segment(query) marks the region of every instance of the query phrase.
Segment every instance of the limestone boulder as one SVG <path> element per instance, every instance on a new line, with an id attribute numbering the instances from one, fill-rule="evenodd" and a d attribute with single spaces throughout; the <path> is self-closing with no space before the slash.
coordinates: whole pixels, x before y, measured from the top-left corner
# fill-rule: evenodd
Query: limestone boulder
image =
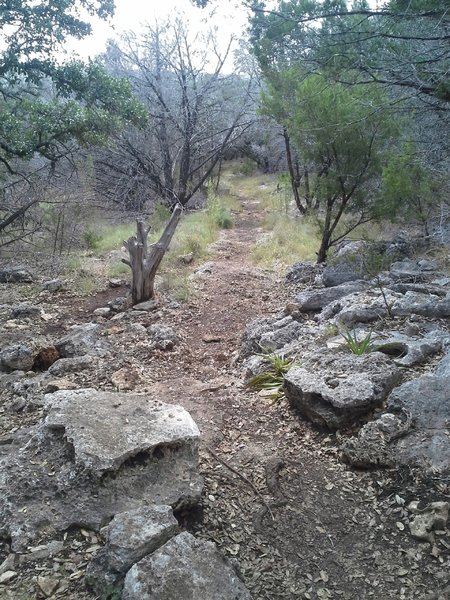
<path id="1" fill-rule="evenodd" d="M 157 324 L 155 324 L 148 327 L 147 332 L 151 340 L 151 346 L 156 349 L 163 350 L 169 350 L 173 349 L 175 345 L 179 342 L 179 338 L 178 334 L 174 330 L 174 329 L 168 326 Z"/>
<path id="2" fill-rule="evenodd" d="M 12 316 L 14 319 L 18 319 L 32 317 L 36 317 L 41 315 L 41 307 L 27 303 L 19 303 L 21 304 L 14 305 L 11 310 Z"/>
<path id="3" fill-rule="evenodd" d="M 89 324 L 74 327 L 72 331 L 67 335 L 58 340 L 54 345 L 62 358 L 72 358 L 78 356 L 93 354 L 104 353 L 105 344 L 104 340 L 100 340 L 101 329 L 99 325 L 94 323 L 87 323 Z"/>
<path id="4" fill-rule="evenodd" d="M 405 259 L 403 260 L 392 263 L 390 270 L 390 276 L 395 280 L 399 281 L 417 283 L 425 281 L 429 281 L 434 278 L 438 272 L 437 266 L 433 261 L 425 260 L 421 260 L 417 261 L 409 259 Z"/>
<path id="5" fill-rule="evenodd" d="M 219 552 L 213 543 L 199 540 L 188 533 L 182 533 L 168 542 L 157 551 L 143 559 L 131 568 L 126 577 L 122 598 L 124 600 L 251 600 L 251 596 L 233 568 Z"/>
<path id="6" fill-rule="evenodd" d="M 390 392 L 401 380 L 401 372 L 389 358 L 379 353 L 372 353 L 360 356 L 345 352 L 329 352 L 318 355 L 312 355 L 301 361 L 301 366 L 290 369 L 285 377 L 284 390 L 287 398 L 291 404 L 302 415 L 318 425 L 324 425 L 332 430 L 353 423 L 382 404 Z"/>
<path id="7" fill-rule="evenodd" d="M 416 465 L 426 468 L 435 468 L 442 471 L 450 472 L 450 438 L 448 434 L 448 424 L 450 420 L 450 378 L 433 375 L 428 375 L 409 381 L 394 390 L 389 396 L 386 408 L 389 412 L 397 413 L 402 411 L 410 414 L 414 424 L 409 433 L 396 441 L 395 448 L 396 459 L 398 463 Z"/>
<path id="8" fill-rule="evenodd" d="M 198 449 L 199 430 L 189 413 L 180 406 L 166 404 L 160 401 L 141 396 L 118 393 L 102 392 L 90 389 L 62 390 L 46 396 L 48 414 L 45 420 L 46 427 L 50 430 L 64 430 L 64 436 L 73 447 L 75 462 L 98 475 L 119 468 L 126 460 L 143 452 L 151 453 L 160 445 L 175 446 L 181 444 L 187 447 L 190 454 L 194 455 Z"/>
<path id="9" fill-rule="evenodd" d="M 422 364 L 442 350 L 443 346 L 444 340 L 450 338 L 446 333 L 436 330 L 425 335 L 414 338 L 396 332 L 387 338 L 374 344 L 374 350 L 381 352 L 392 357 L 396 364 L 408 367 Z"/>
<path id="10" fill-rule="evenodd" d="M 4 347 L 0 352 L 0 371 L 4 371 L 9 372 L 17 370 L 24 371 L 29 371 L 33 368 L 34 360 L 36 353 L 32 347 L 24 344 L 15 344 L 15 345 Z"/>
<path id="11" fill-rule="evenodd" d="M 386 412 L 378 419 L 365 425 L 356 436 L 345 441 L 343 445 L 343 454 L 346 461 L 357 467 L 390 466 L 406 465 L 444 473 L 450 472 L 450 439 L 448 433 L 448 424 L 450 420 L 450 377 L 442 377 L 434 375 L 428 375 L 407 382 L 392 391 L 386 405 Z"/>
<path id="12" fill-rule="evenodd" d="M 356 281 L 322 289 L 302 292 L 296 296 L 295 301 L 301 311 L 305 312 L 322 310 L 326 306 L 333 302 L 351 294 L 362 291 L 368 287 L 364 282 Z"/>
<path id="13" fill-rule="evenodd" d="M 59 377 L 69 373 L 77 373 L 77 372 L 95 367 L 97 361 L 92 357 L 88 355 L 78 356 L 72 358 L 61 358 L 57 360 L 49 367 L 48 372 L 55 377 Z"/>
<path id="14" fill-rule="evenodd" d="M 103 392 L 91 389 L 80 390 L 61 390 L 45 396 L 45 421 L 23 432 L 19 430 L 7 454 L 0 459 L 0 534 L 11 538 L 14 551 L 23 548 L 44 529 L 46 533 L 63 531 L 74 525 L 82 523 L 88 528 L 98 530 L 107 524 L 114 515 L 137 508 L 143 504 L 169 505 L 174 509 L 192 506 L 199 502 L 203 482 L 198 472 L 198 450 L 199 430 L 189 414 L 179 406 L 166 404 L 155 398 L 134 394 Z"/>

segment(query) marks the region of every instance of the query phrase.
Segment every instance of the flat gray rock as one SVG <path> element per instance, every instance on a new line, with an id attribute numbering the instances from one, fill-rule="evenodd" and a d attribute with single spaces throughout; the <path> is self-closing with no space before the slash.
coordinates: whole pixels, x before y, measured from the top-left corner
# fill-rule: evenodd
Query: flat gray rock
<path id="1" fill-rule="evenodd" d="M 361 280 L 367 278 L 367 275 L 364 270 L 362 261 L 355 258 L 354 260 L 343 260 L 335 264 L 326 266 L 323 271 L 322 276 L 322 282 L 325 287 L 332 287 L 341 285 L 345 283 Z"/>
<path id="2" fill-rule="evenodd" d="M 415 283 L 429 281 L 436 277 L 437 270 L 437 266 L 435 263 L 426 260 L 416 261 L 408 259 L 403 259 L 405 260 L 392 263 L 390 270 L 390 275 L 393 279 L 398 281 Z"/>
<path id="3" fill-rule="evenodd" d="M 334 429 L 350 424 L 354 424 L 360 417 L 371 412 L 374 408 L 381 405 L 395 385 L 400 382 L 401 373 L 391 360 L 380 353 L 373 353 L 357 356 L 350 353 L 337 352 L 314 356 L 301 361 L 301 367 L 293 367 L 285 376 L 284 391 L 292 406 L 314 423 Z"/>
<path id="4" fill-rule="evenodd" d="M 447 350 L 447 352 L 440 361 L 436 367 L 435 371 L 435 375 L 442 377 L 450 377 L 450 350 Z"/>
<path id="5" fill-rule="evenodd" d="M 123 593 L 122 600 L 251 600 L 251 596 L 228 561 L 220 554 L 213 543 L 199 540 L 188 533 L 182 533 L 171 540 L 154 553 L 148 556 L 132 567 L 126 576 Z"/>
<path id="6" fill-rule="evenodd" d="M 22 550 L 44 530 L 47 534 L 60 532 L 79 524 L 97 531 L 106 525 L 114 515 L 140 507 L 144 503 L 170 506 L 175 509 L 194 506 L 201 499 L 202 479 L 198 472 L 198 429 L 188 413 L 179 407 L 165 404 L 155 399 L 131 394 L 100 392 L 93 390 L 72 391 L 60 391 L 45 396 L 47 416 L 45 421 L 26 431 L 18 431 L 13 443 L 7 448 L 8 454 L 0 459 L 0 536 L 11 538 L 13 551 Z"/>
<path id="7" fill-rule="evenodd" d="M 23 318 L 41 316 L 41 307 L 27 303 L 21 303 L 12 307 L 11 311 L 13 319 L 18 319 Z"/>
<path id="8" fill-rule="evenodd" d="M 105 545 L 89 564 L 86 573 L 86 582 L 100 596 L 116 585 L 130 568 L 134 564 L 163 545 L 170 539 L 179 532 L 179 526 L 170 506 L 143 505 L 133 510 L 118 514 L 114 517 L 107 528 L 106 541 Z"/>
<path id="9" fill-rule="evenodd" d="M 299 305 L 299 310 L 304 312 L 321 310 L 330 303 L 340 299 L 353 293 L 362 291 L 368 287 L 364 282 L 356 281 L 322 289 L 310 291 L 302 292 L 296 296 L 295 303 Z"/>
<path id="10" fill-rule="evenodd" d="M 29 283 L 33 282 L 35 278 L 33 274 L 25 267 L 17 266 L 19 267 L 4 267 L 0 268 L 0 283 Z"/>
<path id="11" fill-rule="evenodd" d="M 450 440 L 448 426 L 450 419 L 450 377 L 443 377 L 428 375 L 407 382 L 392 391 L 386 405 L 386 413 L 376 420 L 364 426 L 356 437 L 345 442 L 343 452 L 348 462 L 359 467 L 407 465 L 446 473 L 450 472 Z"/>
<path id="12" fill-rule="evenodd" d="M 186 445 L 192 453 L 197 450 L 199 435 L 198 427 L 188 412 L 180 406 L 167 404 L 147 397 L 121 393 L 100 392 L 90 388 L 79 390 L 62 390 L 46 396 L 48 412 L 45 422 L 48 429 L 64 430 L 64 436 L 74 448 L 75 462 L 99 475 L 109 470 L 115 470 L 127 460 L 143 452 L 153 452 L 159 445 Z"/>
<path id="13" fill-rule="evenodd" d="M 68 373 L 77 373 L 77 372 L 95 367 L 97 363 L 96 359 L 88 355 L 83 356 L 79 356 L 72 358 L 62 358 L 55 361 L 48 369 L 48 371 L 51 375 L 59 377 Z"/>
<path id="14" fill-rule="evenodd" d="M 392 314 L 395 316 L 407 316 L 415 314 L 429 318 L 446 318 L 450 316 L 450 296 L 443 297 L 414 292 L 406 292 L 403 296 L 394 303 L 392 307 Z"/>
<path id="15" fill-rule="evenodd" d="M 379 341 L 374 344 L 374 350 L 379 351 L 392 357 L 396 364 L 409 367 L 422 364 L 442 350 L 444 338 L 449 338 L 448 334 L 439 331 L 435 331 L 421 337 L 412 338 L 399 333 L 395 333 L 383 341 Z"/>
<path id="16" fill-rule="evenodd" d="M 54 344 L 61 357 L 68 358 L 90 354 L 97 353 L 101 346 L 100 339 L 100 328 L 99 324 L 89 323 L 87 324 L 74 327 L 72 332 L 60 339 Z"/>
<path id="17" fill-rule="evenodd" d="M 303 328 L 302 325 L 291 317 L 289 316 L 273 323 L 273 329 L 270 331 L 262 334 L 259 340 L 260 351 L 273 351 L 282 348 L 300 337 Z"/>

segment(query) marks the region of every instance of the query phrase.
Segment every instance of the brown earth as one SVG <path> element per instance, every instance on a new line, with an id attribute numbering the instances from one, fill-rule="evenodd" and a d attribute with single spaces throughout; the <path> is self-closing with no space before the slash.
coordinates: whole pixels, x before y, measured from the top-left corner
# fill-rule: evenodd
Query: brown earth
<path id="1" fill-rule="evenodd" d="M 138 380 L 135 390 L 155 394 L 166 401 L 181 404 L 191 412 L 202 433 L 200 469 L 206 481 L 203 503 L 196 514 L 182 515 L 186 526 L 205 539 L 212 540 L 237 564 L 254 600 L 301 599 L 420 599 L 448 597 L 450 550 L 449 532 L 438 535 L 435 546 L 414 540 L 409 533 L 407 504 L 412 500 L 449 500 L 435 487 L 433 479 L 423 480 L 412 472 L 386 471 L 360 472 L 351 470 L 340 461 L 336 435 L 317 430 L 294 414 L 284 399 L 276 399 L 247 389 L 243 386 L 241 369 L 236 359 L 245 325 L 253 319 L 279 309 L 289 297 L 289 291 L 274 274 L 254 267 L 250 259 L 250 249 L 261 234 L 257 201 L 241 198 L 242 210 L 235 214 L 235 228 L 224 232 L 214 247 L 209 272 L 194 276 L 196 295 L 189 303 L 164 308 L 159 322 L 174 328 L 182 340 L 173 351 L 149 351 L 145 344 L 136 343 L 120 331 L 120 324 L 99 319 L 110 340 L 115 338 L 118 359 L 108 372 L 75 374 L 74 383 L 112 390 L 111 374 L 121 368 L 136 372 Z M 99 541 L 94 533 L 68 532 L 66 560 L 74 565 L 66 587 L 54 596 L 76 600 L 94 598 L 83 589 L 82 578 L 89 549 Z M 67 298 L 63 315 L 43 328 L 41 334 L 54 336 L 71 322 L 91 322 L 93 309 L 104 304 L 113 295 L 123 295 L 124 290 L 108 290 L 87 299 Z M 12 587 L 0 586 L 0 598 L 42 598 L 34 579 L 41 569 L 44 574 L 55 570 L 51 559 L 25 567 Z"/>

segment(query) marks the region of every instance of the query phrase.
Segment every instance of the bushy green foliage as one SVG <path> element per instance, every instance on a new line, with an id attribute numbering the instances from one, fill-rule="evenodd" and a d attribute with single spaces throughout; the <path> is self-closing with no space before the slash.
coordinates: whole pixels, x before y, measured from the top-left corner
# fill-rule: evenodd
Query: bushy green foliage
<path id="1" fill-rule="evenodd" d="M 120 224 L 99 226 L 96 230 L 87 230 L 91 231 L 95 241 L 95 245 L 93 249 L 103 253 L 118 249 L 122 246 L 123 241 L 127 239 L 135 233 L 135 225 L 130 223 L 125 224 L 121 223 Z"/>
<path id="2" fill-rule="evenodd" d="M 377 208 L 380 198 L 377 188 L 382 175 L 384 155 L 387 145 L 395 140 L 398 133 L 397 125 L 387 112 L 373 108 L 383 106 L 384 100 L 382 90 L 376 87 L 366 88 L 352 87 L 333 82 L 323 75 L 311 75 L 305 78 L 305 73 L 297 67 L 291 67 L 272 76 L 263 99 L 263 109 L 266 114 L 274 116 L 288 131 L 292 142 L 305 162 L 313 166 L 314 181 L 310 191 L 310 205 L 315 207 L 315 217 L 321 236 L 320 246 L 318 250 L 318 262 L 324 261 L 330 248 L 362 222 L 378 216 Z M 346 227 L 344 233 L 338 233 L 337 227 L 346 216 Z"/>
<path id="3" fill-rule="evenodd" d="M 102 239 L 102 237 L 99 231 L 94 229 L 88 226 L 83 233 L 83 238 L 87 248 L 90 250 L 94 250 L 98 248 L 99 244 Z"/>
<path id="4" fill-rule="evenodd" d="M 417 149 L 413 143 L 409 142 L 399 151 L 390 157 L 383 169 L 383 201 L 380 205 L 380 214 L 387 217 L 396 218 L 416 218 L 425 225 L 429 217 L 431 209 L 436 205 L 441 196 L 440 189 L 442 182 L 421 164 Z"/>

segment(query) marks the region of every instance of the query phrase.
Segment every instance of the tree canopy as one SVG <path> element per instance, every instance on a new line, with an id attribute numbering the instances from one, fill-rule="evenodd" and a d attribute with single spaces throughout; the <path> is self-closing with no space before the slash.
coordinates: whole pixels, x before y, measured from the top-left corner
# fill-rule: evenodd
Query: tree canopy
<path id="1" fill-rule="evenodd" d="M 107 136 L 116 128 L 127 122 L 139 123 L 145 121 L 145 112 L 138 101 L 133 99 L 129 82 L 111 77 L 100 64 L 91 62 L 87 64 L 74 60 L 62 62 L 58 52 L 67 36 L 82 38 L 90 33 L 90 24 L 81 17 L 96 14 L 104 19 L 113 13 L 113 4 L 111 0 L 100 0 L 96 2 L 85 0 L 56 0 L 52 2 L 8 0 L 0 8 L 0 27 L 6 46 L 0 53 L 0 161 L 10 174 L 15 173 L 18 168 L 13 159 L 30 160 L 37 153 L 50 160 L 55 160 L 67 152 L 66 144 L 73 139 L 82 144 L 104 142 Z"/>
<path id="2" fill-rule="evenodd" d="M 24 180 L 30 183 L 33 172 L 47 164 L 54 165 L 57 160 L 69 155 L 79 145 L 104 144 L 112 133 L 128 123 L 143 124 L 147 118 L 145 109 L 133 95 L 128 81 L 111 76 L 101 64 L 91 61 L 86 64 L 78 60 L 63 61 L 63 42 L 70 36 L 81 39 L 90 34 L 91 28 L 87 19 L 91 14 L 106 18 L 113 14 L 113 0 L 5 0 L 0 6 L 0 27 L 3 43 L 0 53 L 0 181 L 2 192 L 0 199 L 0 228 L 1 244 L 15 239 L 17 228 L 12 235 L 4 235 L 18 219 L 23 220 L 19 235 L 23 235 L 26 230 L 23 219 L 26 212 L 39 201 L 35 197 L 31 198 L 22 192 L 11 194 L 11 187 Z M 38 158 L 41 162 L 32 164 L 32 160 Z"/>

